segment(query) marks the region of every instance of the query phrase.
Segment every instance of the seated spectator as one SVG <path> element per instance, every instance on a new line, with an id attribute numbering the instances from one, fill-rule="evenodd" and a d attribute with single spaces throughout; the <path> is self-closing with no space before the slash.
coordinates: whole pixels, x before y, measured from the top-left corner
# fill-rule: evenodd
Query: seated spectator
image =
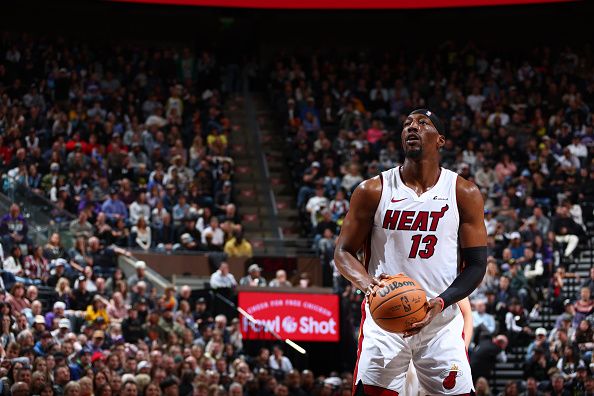
<path id="1" fill-rule="evenodd" d="M 112 187 L 110 191 L 109 198 L 103 202 L 101 210 L 106 216 L 109 221 L 114 221 L 120 218 L 126 220 L 128 217 L 128 210 L 125 204 L 119 197 L 119 193 L 116 187 Z"/>
<path id="2" fill-rule="evenodd" d="M 88 238 L 92 236 L 94 231 L 92 224 L 88 222 L 88 217 L 86 211 L 81 211 L 79 214 L 77 219 L 73 220 L 70 224 L 69 230 L 75 238 L 82 237 Z"/>
<path id="3" fill-rule="evenodd" d="M 138 220 L 135 226 L 132 227 L 130 236 L 132 241 L 131 246 L 139 248 L 146 251 L 150 250 L 152 242 L 152 235 L 150 227 L 148 227 L 145 218 L 141 216 Z"/>
<path id="4" fill-rule="evenodd" d="M 233 231 L 233 237 L 226 242 L 224 246 L 224 252 L 230 257 L 244 257 L 251 258 L 253 255 L 252 249 L 252 245 L 244 237 L 242 231 Z"/>
<path id="5" fill-rule="evenodd" d="M 237 282 L 234 276 L 229 271 L 229 266 L 227 262 L 222 262 L 217 270 L 211 275 L 210 280 L 210 284 L 211 288 L 215 289 L 220 288 L 233 288 L 237 286 Z"/>
<path id="6" fill-rule="evenodd" d="M 217 217 L 213 216 L 210 219 L 208 227 L 206 227 L 202 233 L 202 244 L 207 245 L 207 238 L 210 234 L 210 246 L 212 246 L 217 250 L 223 250 L 225 238 L 225 235 L 223 231 L 219 226 L 219 221 Z"/>
<path id="7" fill-rule="evenodd" d="M 317 225 L 322 211 L 329 206 L 329 201 L 324 195 L 324 189 L 322 184 L 317 184 L 315 191 L 315 196 L 311 197 L 307 202 L 306 206 L 306 210 L 310 215 L 311 219 L 311 223 L 315 228 Z"/>
<path id="8" fill-rule="evenodd" d="M 146 262 L 139 260 L 134 263 L 135 270 L 135 274 L 129 277 L 127 282 L 130 287 L 135 286 L 138 282 L 142 281 L 144 282 L 149 292 L 151 292 L 153 288 L 153 284 L 146 276 Z"/>
<path id="9" fill-rule="evenodd" d="M 96 323 L 97 319 L 101 317 L 106 325 L 108 325 L 110 321 L 110 317 L 108 316 L 106 308 L 108 304 L 106 300 L 98 294 L 93 296 L 92 303 L 86 307 L 85 315 L 85 319 L 87 322 Z"/>
<path id="10" fill-rule="evenodd" d="M 516 297 L 510 300 L 508 307 L 508 311 L 505 316 L 505 322 L 508 335 L 510 339 L 510 344 L 517 346 L 524 346 L 528 344 L 530 337 L 532 333 L 532 329 L 528 325 L 528 316 L 526 311 Z"/>
<path id="11" fill-rule="evenodd" d="M 20 208 L 17 204 L 13 203 L 6 214 L 0 218 L 0 236 L 2 239 L 2 243 L 5 249 L 11 248 L 14 244 L 29 244 L 28 237 L 28 227 L 27 222 L 21 213 Z"/>
<path id="12" fill-rule="evenodd" d="M 495 334 L 496 328 L 496 322 L 494 316 L 486 312 L 486 301 L 481 299 L 474 302 L 474 310 L 472 311 L 474 340 L 479 340 L 485 337 L 491 337 Z"/>
<path id="13" fill-rule="evenodd" d="M 23 284 L 17 281 L 12 287 L 9 294 L 7 294 L 5 299 L 6 303 L 10 304 L 14 312 L 21 312 L 25 309 L 30 307 L 30 301 L 26 298 L 25 293 L 25 288 Z"/>
<path id="14" fill-rule="evenodd" d="M 557 365 L 557 369 L 559 370 L 560 374 L 565 381 L 571 381 L 576 377 L 577 373 L 577 367 L 581 365 L 584 366 L 583 360 L 579 359 L 579 356 L 576 356 L 576 352 L 572 346 L 566 346 L 563 351 L 562 357 L 558 360 Z"/>
<path id="15" fill-rule="evenodd" d="M 267 283 L 265 279 L 261 276 L 261 269 L 258 264 L 253 264 L 248 267 L 248 275 L 241 278 L 240 283 L 241 286 L 262 287 L 266 287 Z"/>
<path id="16" fill-rule="evenodd" d="M 499 360 L 505 362 L 507 359 L 505 354 L 508 344 L 507 336 L 499 335 L 490 339 L 486 338 L 479 342 L 479 344 L 475 346 L 471 359 L 471 363 L 473 378 L 476 378 L 475 381 L 482 377 L 489 379 L 492 377 L 492 372 L 496 362 Z"/>
<path id="17" fill-rule="evenodd" d="M 10 250 L 10 254 L 7 256 L 3 262 L 3 269 L 8 272 L 16 276 L 20 276 L 21 277 L 25 275 L 24 264 L 24 258 L 23 258 L 20 246 L 15 243 Z"/>
<path id="18" fill-rule="evenodd" d="M 277 269 L 275 278 L 270 281 L 268 285 L 270 287 L 292 287 L 291 283 L 287 280 L 287 276 L 286 271 L 282 270 L 278 270 Z"/>
<path id="19" fill-rule="evenodd" d="M 293 368 L 291 361 L 285 356 L 283 351 L 281 347 L 276 344 L 273 348 L 272 354 L 269 359 L 268 364 L 274 376 L 280 379 L 284 379 L 285 375 L 289 373 Z"/>
<path id="20" fill-rule="evenodd" d="M 575 315 L 573 318 L 573 324 L 576 328 L 580 322 L 594 311 L 594 301 L 591 297 L 590 290 L 588 287 L 582 287 L 580 290 L 580 299 L 576 301 L 574 305 L 575 309 Z"/>
<path id="21" fill-rule="evenodd" d="M 43 282 L 47 281 L 49 277 L 49 263 L 47 259 L 43 256 L 43 246 L 36 246 L 32 248 L 32 254 L 25 257 L 23 265 L 24 269 L 24 275 L 28 278 L 34 280 L 39 280 Z"/>

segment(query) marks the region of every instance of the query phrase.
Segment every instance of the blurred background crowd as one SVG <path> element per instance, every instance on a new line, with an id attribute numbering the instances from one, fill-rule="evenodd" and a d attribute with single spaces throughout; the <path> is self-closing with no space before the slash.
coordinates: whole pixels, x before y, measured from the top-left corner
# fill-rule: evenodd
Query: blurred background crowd
<path id="1" fill-rule="evenodd" d="M 485 280 L 471 296 L 475 332 L 469 352 L 478 395 L 498 394 L 489 389 L 508 367 L 520 368 L 520 377 L 507 381 L 501 395 L 594 395 L 593 331 L 594 275 L 591 240 L 594 203 L 594 130 L 594 58 L 590 45 L 530 47 L 519 56 L 492 50 L 466 40 L 446 41 L 436 49 L 368 51 L 278 51 L 258 67 L 246 61 L 241 68 L 219 61 L 221 53 L 195 46 L 128 44 L 110 45 L 64 37 L 2 33 L 0 44 L 0 165 L 2 193 L 12 201 L 0 220 L 1 273 L 0 282 L 0 395 L 242 395 L 267 396 L 350 395 L 352 378 L 344 362 L 317 373 L 293 360 L 281 344 L 262 343 L 246 349 L 238 315 L 219 310 L 212 299 L 197 295 L 190 286 L 156 288 L 147 273 L 147 263 L 133 258 L 134 252 L 217 254 L 209 284 L 212 289 L 244 287 L 310 287 L 308 274 L 293 276 L 282 269 L 266 279 L 259 264 L 250 263 L 243 278 L 235 279 L 225 258 L 254 256 L 236 205 L 241 198 L 236 184 L 231 132 L 237 128 L 224 111 L 226 101 L 240 99 L 240 78 L 267 92 L 278 135 L 282 136 L 302 233 L 321 260 L 322 284 L 340 295 L 348 344 L 356 344 L 362 296 L 340 277 L 333 264 L 333 249 L 354 188 L 362 181 L 403 162 L 400 135 L 403 120 L 411 110 L 424 107 L 436 112 L 446 127 L 441 165 L 478 184 L 484 197 L 489 256 Z M 69 233 L 53 232 L 41 239 L 31 231 L 33 219 L 14 198 L 25 194 L 50 202 L 52 222 Z M 126 276 L 117 262 L 122 255 L 134 262 L 134 272 Z"/>

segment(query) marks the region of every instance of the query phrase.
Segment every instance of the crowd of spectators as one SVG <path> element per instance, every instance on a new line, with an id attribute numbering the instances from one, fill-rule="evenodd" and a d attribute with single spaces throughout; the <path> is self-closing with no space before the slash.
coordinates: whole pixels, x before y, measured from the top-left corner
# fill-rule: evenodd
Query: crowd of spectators
<path id="1" fill-rule="evenodd" d="M 0 324 L 0 395 L 222 395 L 329 395 L 335 392 L 350 393 L 350 374 L 315 377 L 310 370 L 296 371 L 280 346 L 267 345 L 252 355 L 243 346 L 238 318 L 215 312 L 212 299 L 194 296 L 190 287 L 158 289 L 146 274 L 146 263 L 135 262 L 135 274 L 127 278 L 118 266 L 118 255 L 131 256 L 130 249 L 220 251 L 230 256 L 252 256 L 251 245 L 242 235 L 241 223 L 233 201 L 233 160 L 229 155 L 230 122 L 222 112 L 223 96 L 216 57 L 208 52 L 195 53 L 187 48 L 152 48 L 124 44 L 95 46 L 66 39 L 4 34 L 0 45 L 0 166 L 3 192 L 12 197 L 38 193 L 53 203 L 58 213 L 69 212 L 75 216 L 60 228 L 69 230 L 74 241 L 63 241 L 58 231 L 40 244 L 30 233 L 31 220 L 15 202 L 0 220 Z M 238 283 L 248 286 L 267 285 L 257 265 Z M 226 263 L 220 264 L 222 287 L 235 286 L 235 280 L 225 276 Z M 276 281 L 286 285 L 286 274 L 279 273 Z M 69 217 L 54 215 L 54 222 L 65 221 Z M 305 275 L 299 284 L 306 288 L 310 282 Z"/>
<path id="2" fill-rule="evenodd" d="M 583 247 L 591 244 L 585 224 L 593 219 L 594 197 L 594 88 L 593 59 L 589 48 L 561 48 L 535 47 L 517 57 L 502 57 L 472 44 L 462 45 L 447 42 L 431 53 L 395 53 L 387 51 L 379 55 L 363 52 L 341 56 L 320 51 L 305 56 L 279 55 L 270 67 L 269 84 L 273 106 L 290 148 L 290 160 L 305 237 L 312 237 L 326 273 L 332 274 L 335 240 L 349 207 L 348 200 L 358 183 L 404 162 L 400 136 L 404 119 L 415 108 L 428 108 L 438 115 L 445 126 L 445 145 L 441 150 L 441 164 L 477 184 L 483 194 L 489 253 L 487 274 L 482 284 L 471 297 L 475 317 L 477 360 L 491 364 L 502 348 L 531 346 L 525 373 L 542 389 L 553 388 L 582 389 L 594 366 L 590 366 L 593 346 L 591 279 L 577 295 L 567 289 L 567 283 L 581 283 L 575 264 Z M 543 318 L 545 310 L 560 318 L 554 329 L 532 329 L 529 321 Z M 345 285 L 334 271 L 334 287 L 341 293 Z M 537 370 L 531 358 L 546 368 Z M 489 369 L 482 372 L 489 378 Z"/>
<path id="3" fill-rule="evenodd" d="M 77 239 L 78 248 L 83 252 L 89 249 L 89 237 L 97 235 L 102 246 L 151 250 L 223 251 L 227 242 L 232 239 L 229 250 L 243 243 L 241 224 L 233 199 L 234 163 L 230 153 L 230 122 L 223 112 L 225 91 L 216 57 L 209 51 L 194 52 L 186 47 L 176 48 L 82 43 L 72 39 L 6 34 L 2 36 L 0 66 L 0 165 L 3 191 L 10 196 L 19 191 L 41 195 L 51 201 L 55 208 L 54 222 L 65 222 L 69 218 L 58 214 L 62 209 L 78 218 L 68 226 Z M 14 244 L 31 246 L 25 222 L 14 213 L 3 218 L 1 234 L 4 251 L 10 251 Z"/>

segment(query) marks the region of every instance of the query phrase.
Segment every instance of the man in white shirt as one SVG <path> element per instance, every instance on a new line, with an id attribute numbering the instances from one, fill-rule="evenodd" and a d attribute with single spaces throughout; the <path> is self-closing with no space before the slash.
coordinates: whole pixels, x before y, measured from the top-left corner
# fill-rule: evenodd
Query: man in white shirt
<path id="1" fill-rule="evenodd" d="M 210 278 L 210 284 L 211 288 L 215 289 L 220 288 L 233 288 L 237 286 L 237 282 L 233 275 L 229 271 L 229 266 L 227 262 L 222 262 L 218 270 L 213 273 Z"/>
<path id="2" fill-rule="evenodd" d="M 578 136 L 574 136 L 571 144 L 567 146 L 567 147 L 572 155 L 578 158 L 580 161 L 588 157 L 588 150 L 587 146 L 582 143 L 580 137 Z"/>
<path id="3" fill-rule="evenodd" d="M 274 370 L 283 371 L 285 375 L 289 373 L 293 368 L 291 361 L 283 355 L 283 351 L 280 346 L 276 345 L 273 348 L 273 352 L 269 359 L 269 364 L 270 368 L 274 371 Z"/>
<path id="4" fill-rule="evenodd" d="M 129 210 L 129 216 L 131 224 L 136 224 L 139 218 L 143 217 L 148 224 L 150 218 L 151 212 L 151 207 L 147 204 L 146 199 L 146 192 L 140 192 L 136 200 L 130 205 Z"/>
<path id="5" fill-rule="evenodd" d="M 205 246 L 207 243 L 206 237 L 210 234 L 211 238 L 210 243 L 215 246 L 222 248 L 224 244 L 225 240 L 225 235 L 223 230 L 219 226 L 219 222 L 218 217 L 212 216 L 209 223 L 209 226 L 205 228 L 202 234 L 202 242 Z"/>
<path id="6" fill-rule="evenodd" d="M 323 185 L 316 185 L 315 195 L 309 199 L 306 205 L 306 211 L 310 214 L 311 218 L 311 222 L 314 227 L 317 226 L 318 221 L 317 217 L 321 210 L 329 206 L 329 200 L 324 195 L 324 189 Z"/>

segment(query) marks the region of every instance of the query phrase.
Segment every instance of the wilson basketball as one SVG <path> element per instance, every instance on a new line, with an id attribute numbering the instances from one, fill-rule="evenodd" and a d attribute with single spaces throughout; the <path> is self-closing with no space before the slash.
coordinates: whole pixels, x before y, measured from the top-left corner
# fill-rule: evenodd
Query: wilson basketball
<path id="1" fill-rule="evenodd" d="M 399 333 L 405 332 L 412 324 L 420 321 L 425 317 L 426 313 L 425 305 L 427 300 L 425 291 L 420 287 L 416 281 L 403 274 L 399 274 L 384 280 L 385 286 L 377 291 L 376 296 L 370 295 L 369 300 L 369 307 L 371 315 L 380 328 L 390 332 Z"/>

